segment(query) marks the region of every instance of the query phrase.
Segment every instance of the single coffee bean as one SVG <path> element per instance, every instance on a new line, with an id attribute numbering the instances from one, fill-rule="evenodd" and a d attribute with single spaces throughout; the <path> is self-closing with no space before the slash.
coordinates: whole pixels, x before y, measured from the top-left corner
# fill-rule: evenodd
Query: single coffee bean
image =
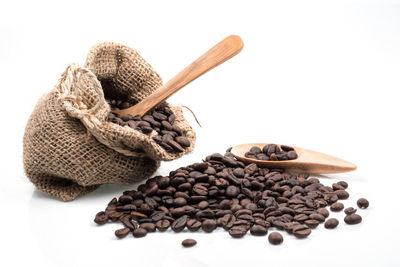
<path id="1" fill-rule="evenodd" d="M 357 209 L 352 208 L 354 207 L 348 207 L 350 208 L 346 208 L 344 211 L 346 215 L 348 215 L 356 213 Z"/>
<path id="2" fill-rule="evenodd" d="M 318 213 L 322 215 L 326 218 L 329 217 L 329 211 L 325 208 L 320 208 L 317 210 L 317 214 Z"/>
<path id="3" fill-rule="evenodd" d="M 147 232 L 155 232 L 156 227 L 157 226 L 153 223 L 147 222 L 149 223 L 143 223 L 139 226 L 142 228 L 146 229 Z"/>
<path id="4" fill-rule="evenodd" d="M 335 192 L 339 199 L 343 200 L 344 199 L 348 199 L 349 197 L 349 193 L 347 191 L 343 190 L 339 190 L 335 191 Z"/>
<path id="5" fill-rule="evenodd" d="M 157 229 L 161 232 L 165 232 L 170 226 L 170 222 L 168 220 L 164 219 L 162 220 L 157 221 L 156 226 Z"/>
<path id="6" fill-rule="evenodd" d="M 124 238 L 125 237 L 129 234 L 130 230 L 129 228 L 125 227 L 126 228 L 119 229 L 115 231 L 115 233 L 116 237 L 120 238 Z"/>
<path id="7" fill-rule="evenodd" d="M 232 237 L 236 238 L 240 238 L 244 236 L 247 232 L 247 229 L 243 226 L 235 226 L 229 229 L 229 233 Z"/>
<path id="8" fill-rule="evenodd" d="M 309 235 L 311 234 L 311 229 L 306 226 L 302 225 L 298 225 L 298 226 L 293 227 L 292 232 L 297 238 L 305 238 Z"/>
<path id="9" fill-rule="evenodd" d="M 360 223 L 362 221 L 362 217 L 360 215 L 353 213 L 354 214 L 347 215 L 344 219 L 344 220 L 346 223 L 351 225 Z"/>
<path id="10" fill-rule="evenodd" d="M 304 222 L 309 228 L 313 229 L 317 227 L 319 225 L 320 221 L 316 220 L 307 220 Z"/>
<path id="11" fill-rule="evenodd" d="M 274 245 L 278 245 L 282 243 L 283 241 L 283 236 L 278 232 L 273 232 L 269 234 L 268 239 L 270 243 Z"/>
<path id="12" fill-rule="evenodd" d="M 191 219 L 187 221 L 187 223 L 186 227 L 187 227 L 189 231 L 193 232 L 197 231 L 201 228 L 202 224 L 201 222 L 195 219 Z"/>
<path id="13" fill-rule="evenodd" d="M 369 205 L 369 201 L 368 200 L 364 198 L 360 198 L 359 200 L 358 198 L 357 204 L 359 208 L 364 209 L 368 208 Z"/>
<path id="14" fill-rule="evenodd" d="M 343 203 L 337 202 L 335 203 L 333 203 L 330 208 L 332 210 L 330 211 L 338 212 L 343 210 L 344 208 L 344 207 Z"/>
<path id="15" fill-rule="evenodd" d="M 182 244 L 183 247 L 192 247 L 196 245 L 197 243 L 197 241 L 193 239 L 187 239 L 183 240 L 181 244 Z"/>
<path id="16" fill-rule="evenodd" d="M 106 212 L 100 211 L 102 212 L 97 213 L 95 217 L 94 222 L 98 224 L 98 225 L 102 225 L 108 222 L 108 216 L 104 213 Z"/>
<path id="17" fill-rule="evenodd" d="M 147 235 L 147 230 L 143 228 L 138 228 L 132 231 L 133 235 L 133 236 L 138 238 L 143 237 Z"/>
<path id="18" fill-rule="evenodd" d="M 337 184 L 341 186 L 345 189 L 349 188 L 348 187 L 348 183 L 344 181 L 339 181 Z"/>
<path id="19" fill-rule="evenodd" d="M 201 227 L 204 232 L 211 233 L 217 226 L 216 221 L 212 219 L 207 219 L 202 222 L 202 226 Z"/>
<path id="20" fill-rule="evenodd" d="M 258 236 L 262 236 L 266 235 L 268 231 L 267 230 L 266 228 L 260 225 L 255 225 L 250 228 L 250 233 L 253 235 Z"/>
<path id="21" fill-rule="evenodd" d="M 187 218 L 189 218 L 185 215 L 183 216 L 182 216 L 176 220 L 172 223 L 171 227 L 174 232 L 181 232 L 185 227 L 187 222 Z"/>
<path id="22" fill-rule="evenodd" d="M 324 225 L 325 227 L 325 228 L 329 229 L 333 229 L 337 227 L 339 223 L 339 221 L 335 218 L 331 218 L 327 220 Z"/>

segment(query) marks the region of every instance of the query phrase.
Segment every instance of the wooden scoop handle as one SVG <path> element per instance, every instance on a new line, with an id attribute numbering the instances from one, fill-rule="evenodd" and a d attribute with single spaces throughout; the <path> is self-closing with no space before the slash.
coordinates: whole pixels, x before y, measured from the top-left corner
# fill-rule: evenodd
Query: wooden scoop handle
<path id="1" fill-rule="evenodd" d="M 241 51 L 243 44 L 242 39 L 236 35 L 231 35 L 220 42 L 213 47 L 195 61 L 180 72 L 169 81 L 163 85 L 150 95 L 134 106 L 127 109 L 111 111 L 118 114 L 131 114 L 132 116 L 139 115 L 143 115 L 168 98 L 183 87 L 203 74 L 234 56 Z"/>

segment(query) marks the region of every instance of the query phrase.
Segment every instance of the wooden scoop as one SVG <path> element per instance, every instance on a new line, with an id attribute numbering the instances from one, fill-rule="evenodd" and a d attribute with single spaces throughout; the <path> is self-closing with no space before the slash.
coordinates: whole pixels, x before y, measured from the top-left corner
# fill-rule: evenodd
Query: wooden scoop
<path id="1" fill-rule="evenodd" d="M 122 110 L 114 110 L 111 112 L 118 114 L 129 114 L 133 116 L 138 115 L 144 115 L 149 111 L 164 101 L 180 89 L 206 72 L 224 62 L 234 56 L 241 51 L 243 44 L 242 40 L 239 36 L 231 35 L 220 42 L 175 76 L 173 78 L 150 95 L 137 104 L 129 108 Z"/>
<path id="2" fill-rule="evenodd" d="M 347 172 L 355 170 L 357 166 L 349 162 L 329 155 L 314 151 L 297 147 L 293 147 L 299 157 L 293 160 L 275 161 L 264 161 L 245 157 L 245 153 L 249 151 L 251 147 L 256 146 L 260 147 L 261 149 L 267 144 L 261 143 L 251 143 L 249 144 L 242 144 L 232 148 L 231 153 L 238 159 L 244 162 L 251 163 L 255 163 L 260 166 L 270 168 L 279 168 L 294 172 L 305 173 L 319 174 L 338 173 Z"/>

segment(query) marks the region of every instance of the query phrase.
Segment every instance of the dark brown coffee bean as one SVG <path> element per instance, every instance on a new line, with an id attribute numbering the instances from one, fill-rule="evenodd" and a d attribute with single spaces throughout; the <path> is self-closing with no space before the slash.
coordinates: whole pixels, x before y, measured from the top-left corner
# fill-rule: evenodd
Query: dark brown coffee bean
<path id="1" fill-rule="evenodd" d="M 266 235 L 268 231 L 267 230 L 266 228 L 260 225 L 255 225 L 250 228 L 250 233 L 253 235 L 258 236 L 262 236 Z"/>
<path id="2" fill-rule="evenodd" d="M 183 240 L 181 244 L 182 244 L 183 247 L 192 247 L 196 245 L 197 243 L 197 241 L 193 239 L 187 239 Z"/>
<path id="3" fill-rule="evenodd" d="M 346 208 L 344 211 L 346 215 L 348 215 L 356 213 L 357 209 L 352 208 L 354 207 L 348 207 L 350 208 Z"/>
<path id="4" fill-rule="evenodd" d="M 177 136 L 175 139 L 177 143 L 183 147 L 190 147 L 190 142 L 186 137 L 182 136 Z"/>
<path id="5" fill-rule="evenodd" d="M 149 223 L 144 223 L 140 224 L 140 227 L 146 229 L 147 232 L 155 232 L 156 227 L 157 226 L 153 223 L 147 222 Z"/>
<path id="6" fill-rule="evenodd" d="M 305 238 L 309 235 L 311 234 L 311 229 L 306 226 L 302 225 L 298 225 L 298 226 L 293 227 L 292 231 L 293 235 L 294 235 L 298 238 Z"/>
<path id="7" fill-rule="evenodd" d="M 255 146 L 251 147 L 249 151 L 254 154 L 258 154 L 263 152 L 262 151 L 258 146 Z"/>
<path id="8" fill-rule="evenodd" d="M 172 223 L 171 227 L 174 232 L 181 232 L 185 227 L 187 222 L 187 218 L 189 218 L 185 215 L 177 219 Z"/>
<path id="9" fill-rule="evenodd" d="M 157 221 L 156 226 L 157 229 L 161 232 L 165 232 L 170 226 L 170 222 L 168 220 L 162 219 L 164 220 Z"/>
<path id="10" fill-rule="evenodd" d="M 201 228 L 202 224 L 200 221 L 193 219 L 191 219 L 187 221 L 187 225 L 186 225 L 189 231 L 193 232 L 197 231 Z"/>
<path id="11" fill-rule="evenodd" d="M 335 192 L 338 197 L 338 199 L 344 200 L 342 199 L 348 199 L 349 197 L 349 193 L 347 191 L 343 190 L 336 190 Z"/>
<path id="12" fill-rule="evenodd" d="M 360 223 L 362 221 L 362 217 L 359 215 L 354 213 L 354 214 L 347 215 L 344 219 L 344 220 L 346 223 L 351 225 Z"/>
<path id="13" fill-rule="evenodd" d="M 226 192 L 226 196 L 231 198 L 235 198 L 239 193 L 240 191 L 238 187 L 231 185 L 227 187 Z"/>
<path id="14" fill-rule="evenodd" d="M 309 219 L 316 220 L 321 221 L 319 222 L 323 222 L 325 221 L 325 217 L 321 214 L 317 213 L 313 213 L 309 215 Z"/>
<path id="15" fill-rule="evenodd" d="M 309 228 L 313 229 L 317 227 L 319 225 L 320 221 L 316 220 L 307 220 L 304 222 Z"/>
<path id="16" fill-rule="evenodd" d="M 147 230 L 143 228 L 138 228 L 136 229 L 132 232 L 134 237 L 138 238 L 143 237 L 147 235 Z"/>
<path id="17" fill-rule="evenodd" d="M 324 225 L 325 227 L 325 228 L 329 229 L 333 229 L 337 227 L 339 223 L 339 221 L 335 218 L 331 218 L 327 220 Z"/>
<path id="18" fill-rule="evenodd" d="M 344 208 L 344 207 L 343 203 L 337 202 L 335 203 L 333 203 L 330 208 L 332 210 L 330 211 L 338 212 L 343 210 Z"/>
<path id="19" fill-rule="evenodd" d="M 244 236 L 247 232 L 247 229 L 245 227 L 241 226 L 235 226 L 229 229 L 229 233 L 232 237 L 236 238 L 240 238 Z"/>
<path id="20" fill-rule="evenodd" d="M 95 217 L 94 222 L 98 224 L 98 225 L 102 225 L 108 222 L 108 216 L 104 213 L 106 212 L 100 211 L 102 212 L 97 213 Z"/>
<path id="21" fill-rule="evenodd" d="M 207 219 L 202 222 L 202 226 L 201 227 L 204 232 L 211 233 L 214 229 L 215 231 L 215 229 L 217 225 L 215 220 L 211 219 Z"/>
<path id="22" fill-rule="evenodd" d="M 186 199 L 182 197 L 177 197 L 179 198 L 175 198 L 174 201 L 174 206 L 179 207 L 185 206 L 187 203 Z"/>
<path id="23" fill-rule="evenodd" d="M 345 189 L 349 188 L 348 187 L 348 183 L 344 181 L 339 181 L 337 184 L 341 186 Z"/>
<path id="24" fill-rule="evenodd" d="M 368 200 L 364 198 L 360 198 L 359 200 L 358 198 L 357 204 L 359 208 L 364 209 L 368 208 L 369 205 L 369 201 Z"/>
<path id="25" fill-rule="evenodd" d="M 115 236 L 119 238 L 123 238 L 127 236 L 129 234 L 130 230 L 129 228 L 125 227 L 126 228 L 119 229 L 115 231 Z"/>
<path id="26" fill-rule="evenodd" d="M 317 210 L 317 214 L 318 213 L 322 215 L 326 218 L 329 217 L 329 211 L 325 208 L 320 208 Z"/>
<path id="27" fill-rule="evenodd" d="M 167 144 L 173 148 L 175 150 L 179 152 L 183 152 L 185 151 L 180 144 L 174 141 L 175 140 L 169 140 Z"/>
<path id="28" fill-rule="evenodd" d="M 282 243 L 283 241 L 283 236 L 278 232 L 273 232 L 269 234 L 268 238 L 269 242 L 273 245 L 278 245 Z"/>

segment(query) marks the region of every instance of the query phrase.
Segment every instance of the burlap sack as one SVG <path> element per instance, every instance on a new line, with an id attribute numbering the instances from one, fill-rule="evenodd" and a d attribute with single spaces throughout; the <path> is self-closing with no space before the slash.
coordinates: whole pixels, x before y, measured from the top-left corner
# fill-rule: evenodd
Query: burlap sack
<path id="1" fill-rule="evenodd" d="M 134 103 L 138 102 L 158 88 L 162 83 L 161 78 L 143 58 L 134 50 L 124 45 L 113 43 L 100 43 L 92 48 L 89 53 L 84 67 L 80 67 L 76 64 L 70 65 L 62 75 L 57 86 L 39 100 L 27 124 L 23 141 L 23 152 L 24 168 L 27 176 L 38 189 L 64 201 L 69 201 L 96 189 L 99 185 L 107 183 L 130 184 L 143 180 L 151 176 L 157 169 L 161 160 L 171 160 L 176 159 L 193 150 L 195 141 L 195 133 L 184 118 L 180 107 L 170 106 L 176 116 L 174 124 L 181 128 L 192 145 L 182 153 L 168 153 L 152 139 L 155 131 L 149 135 L 144 134 L 127 126 L 123 127 L 105 120 L 110 108 L 105 99 L 104 94 L 125 99 Z M 100 80 L 106 80 L 115 86 L 103 90 Z"/>

